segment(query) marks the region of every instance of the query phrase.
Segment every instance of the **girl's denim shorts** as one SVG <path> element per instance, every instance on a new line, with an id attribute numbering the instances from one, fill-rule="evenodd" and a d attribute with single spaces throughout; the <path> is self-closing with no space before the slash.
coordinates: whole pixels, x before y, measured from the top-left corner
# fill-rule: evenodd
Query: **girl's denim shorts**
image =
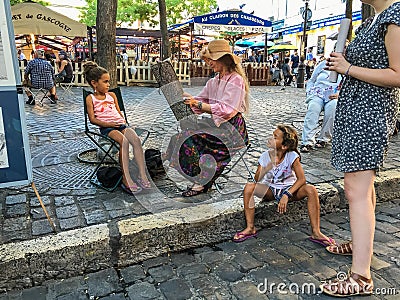
<path id="1" fill-rule="evenodd" d="M 125 124 L 120 125 L 118 128 L 112 127 L 100 127 L 100 133 L 103 135 L 108 136 L 109 133 L 114 130 L 122 131 L 127 128 L 127 125 Z"/>

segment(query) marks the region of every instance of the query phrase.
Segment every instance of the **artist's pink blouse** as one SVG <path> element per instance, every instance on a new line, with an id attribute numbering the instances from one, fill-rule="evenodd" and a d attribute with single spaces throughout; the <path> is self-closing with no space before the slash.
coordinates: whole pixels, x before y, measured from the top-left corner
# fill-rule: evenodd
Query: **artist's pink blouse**
<path id="1" fill-rule="evenodd" d="M 245 105 L 245 86 L 244 79 L 238 74 L 234 72 L 234 73 L 224 75 L 221 79 L 218 75 L 208 81 L 206 85 L 200 93 L 200 94 L 194 97 L 197 100 L 201 101 L 210 105 L 213 120 L 217 127 L 219 126 L 233 117 L 239 112 L 243 113 L 246 110 Z M 191 108 L 195 113 L 200 114 L 202 113 L 198 108 Z"/>

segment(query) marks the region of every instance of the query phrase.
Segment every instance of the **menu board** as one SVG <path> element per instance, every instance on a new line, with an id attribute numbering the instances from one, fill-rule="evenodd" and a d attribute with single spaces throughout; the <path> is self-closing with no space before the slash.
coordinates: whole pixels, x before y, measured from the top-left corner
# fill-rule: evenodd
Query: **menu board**
<path id="1" fill-rule="evenodd" d="M 32 182 L 32 167 L 26 126 L 23 96 L 21 87 L 17 88 L 21 84 L 13 26 L 12 27 L 10 1 L 0 1 L 0 188 L 27 184 Z"/>

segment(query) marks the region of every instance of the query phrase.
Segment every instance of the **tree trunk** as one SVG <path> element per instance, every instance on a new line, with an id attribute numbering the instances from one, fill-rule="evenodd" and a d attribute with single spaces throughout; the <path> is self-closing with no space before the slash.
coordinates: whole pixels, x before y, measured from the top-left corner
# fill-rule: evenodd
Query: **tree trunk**
<path id="1" fill-rule="evenodd" d="M 362 20 L 363 22 L 370 17 L 375 15 L 375 12 L 373 7 L 369 5 L 366 4 L 362 4 L 361 13 L 362 11 Z"/>
<path id="2" fill-rule="evenodd" d="M 110 77 L 110 88 L 114 88 L 117 87 L 117 79 L 116 56 L 116 24 L 117 4 L 117 0 L 98 0 L 97 3 L 96 32 L 97 56 L 96 60 L 98 64 L 108 70 Z"/>
<path id="3" fill-rule="evenodd" d="M 351 20 L 349 29 L 347 37 L 347 38 L 350 42 L 352 38 L 353 25 L 352 27 L 352 10 L 353 0 L 346 0 L 346 8 L 345 17 Z"/>
<path id="4" fill-rule="evenodd" d="M 171 55 L 170 43 L 169 42 L 167 25 L 166 10 L 166 5 L 165 0 L 158 0 L 159 6 L 160 23 L 161 39 L 161 52 L 160 50 L 161 60 L 168 59 Z"/>

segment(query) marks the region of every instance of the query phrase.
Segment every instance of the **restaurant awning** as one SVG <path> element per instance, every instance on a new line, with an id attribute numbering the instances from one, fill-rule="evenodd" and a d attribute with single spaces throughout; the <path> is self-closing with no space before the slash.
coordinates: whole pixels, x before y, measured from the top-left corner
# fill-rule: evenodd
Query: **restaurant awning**
<path id="1" fill-rule="evenodd" d="M 83 37 L 87 36 L 87 26 L 56 12 L 37 3 L 29 2 L 16 4 L 11 7 L 12 16 L 12 20 L 14 28 L 14 33 L 17 35 L 22 34 L 26 35 L 31 34 L 37 35 L 60 36 L 76 37 L 75 36 Z"/>

